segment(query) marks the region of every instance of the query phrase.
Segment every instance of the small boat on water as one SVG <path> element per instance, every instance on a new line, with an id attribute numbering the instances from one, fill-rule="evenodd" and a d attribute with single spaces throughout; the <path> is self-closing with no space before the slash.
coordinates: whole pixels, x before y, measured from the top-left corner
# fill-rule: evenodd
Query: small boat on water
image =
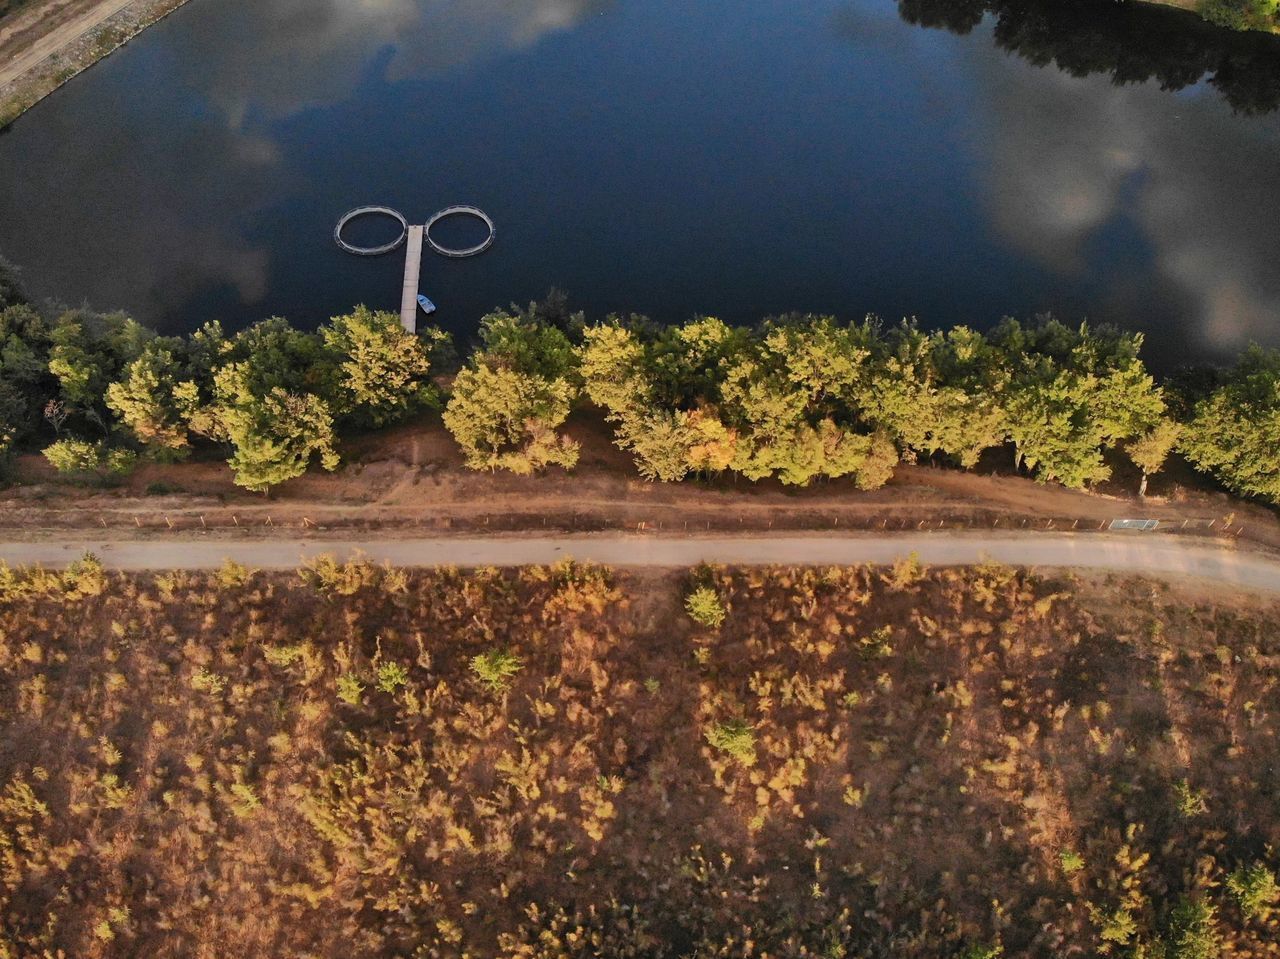
<path id="1" fill-rule="evenodd" d="M 419 305 L 426 314 L 430 314 L 436 311 L 436 305 L 428 298 L 424 295 L 420 294 L 417 297 L 417 301 Z"/>

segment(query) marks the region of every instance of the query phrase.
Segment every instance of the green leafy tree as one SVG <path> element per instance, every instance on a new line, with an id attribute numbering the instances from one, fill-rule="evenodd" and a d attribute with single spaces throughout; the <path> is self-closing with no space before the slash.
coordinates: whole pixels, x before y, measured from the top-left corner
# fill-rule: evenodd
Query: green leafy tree
<path id="1" fill-rule="evenodd" d="M 482 352 L 486 357 L 527 373 L 536 373 L 552 380 L 561 379 L 572 382 L 578 378 L 578 354 L 565 333 L 557 327 L 539 320 L 534 309 L 528 313 L 517 313 L 498 311 L 482 318 L 479 332 Z"/>
<path id="2" fill-rule="evenodd" d="M 693 468 L 691 463 L 696 437 L 689 423 L 690 414 L 659 409 L 648 412 L 634 412 L 625 417 L 616 429 L 617 445 L 631 452 L 641 477 L 651 481 L 675 482 L 684 478 Z"/>
<path id="3" fill-rule="evenodd" d="M 106 388 L 106 403 L 132 435 L 158 459 L 172 461 L 184 458 L 189 453 L 188 426 L 198 399 L 190 390 L 189 371 L 178 355 L 183 344 L 159 339 L 147 343 L 139 356 L 125 367 L 121 378 Z"/>
<path id="4" fill-rule="evenodd" d="M 718 320 L 704 319 L 654 333 L 642 319 L 632 319 L 635 329 L 614 318 L 605 324 L 586 328 L 578 354 L 585 393 L 615 426 L 615 445 L 633 454 L 638 471 L 647 479 L 670 482 L 682 479 L 691 472 L 715 472 L 728 468 L 736 455 L 736 432 L 724 424 L 711 404 L 718 398 L 722 363 L 734 344 L 743 342 L 743 336 Z"/>
<path id="5" fill-rule="evenodd" d="M 337 398 L 340 375 L 336 356 L 326 347 L 320 335 L 294 329 L 285 319 L 273 317 L 242 330 L 229 340 L 218 341 L 222 331 L 216 325 L 205 328 L 199 353 L 209 357 L 216 370 L 235 363 L 244 381 L 244 388 L 254 396 L 263 397 L 276 388 L 295 394 L 310 394 L 331 403 Z"/>
<path id="6" fill-rule="evenodd" d="M 445 425 L 462 448 L 467 465 L 474 469 L 507 470 L 524 476 L 555 464 L 570 470 L 577 462 L 579 447 L 575 441 L 556 432 L 566 420 L 578 391 L 577 354 L 564 332 L 532 315 L 517 315 L 501 312 L 484 317 L 480 326 L 481 347 L 454 380 L 452 394 L 443 416 Z"/>
<path id="7" fill-rule="evenodd" d="M 776 475 L 786 483 L 800 485 L 821 474 L 823 467 L 823 440 L 813 423 L 812 389 L 788 375 L 787 355 L 772 348 L 767 340 L 750 343 L 725 367 L 721 387 L 722 407 L 741 437 L 733 468 L 752 480 Z"/>
<path id="8" fill-rule="evenodd" d="M 42 409 L 57 387 L 48 370 L 48 352 L 51 345 L 48 326 L 36 311 L 26 305 L 11 305 L 0 310 L 0 453 L 32 435 L 38 427 Z"/>
<path id="9" fill-rule="evenodd" d="M 674 410 L 689 410 L 702 406 L 719 406 L 725 369 L 742 355 L 751 339 L 747 331 L 730 326 L 717 318 L 701 317 L 681 325 L 664 327 L 654 335 L 648 346 L 646 365 L 650 380 L 650 401 L 654 406 Z"/>
<path id="10" fill-rule="evenodd" d="M 1088 389 L 1073 372 L 1053 371 L 1043 363 L 1038 364 L 1040 376 L 1031 374 L 1015 378 L 1009 389 L 1006 406 L 1006 420 L 1019 465 L 1032 470 L 1040 481 L 1053 480 L 1071 488 L 1081 488 L 1107 479 L 1111 473 L 1102 454 L 1102 439 L 1082 403 Z"/>
<path id="11" fill-rule="evenodd" d="M 763 345 L 766 352 L 784 372 L 786 380 L 805 394 L 816 416 L 831 416 L 864 394 L 874 377 L 873 360 L 881 348 L 878 321 L 870 317 L 859 325 L 842 325 L 830 316 L 789 315 L 764 324 Z"/>
<path id="12" fill-rule="evenodd" d="M 233 341 L 227 338 L 217 321 L 207 323 L 186 339 L 184 353 L 184 365 L 187 377 L 172 386 L 173 404 L 180 412 L 189 432 L 221 442 L 227 442 L 227 437 L 219 417 L 221 406 L 214 390 L 215 373 L 235 362 Z M 241 357 L 249 352 L 241 350 Z"/>
<path id="13" fill-rule="evenodd" d="M 349 314 L 333 318 L 321 331 L 324 344 L 336 357 L 338 374 L 337 392 L 340 411 L 372 426 L 384 426 L 437 403 L 438 393 L 429 378 L 431 344 L 445 335 L 432 327 L 416 335 L 404 329 L 397 314 L 372 311 L 361 305 Z"/>
<path id="14" fill-rule="evenodd" d="M 1006 319 L 992 332 L 992 341 L 1004 351 L 1006 368 L 1013 371 L 1004 402 L 1009 437 L 1014 441 L 1016 464 L 1033 470 L 1039 480 L 1056 480 L 1070 487 L 1082 487 L 1105 479 L 1111 474 L 1102 452 L 1147 430 L 1164 414 L 1164 398 L 1138 357 L 1142 336 L 1109 330 L 1093 331 L 1086 324 L 1074 330 L 1050 318 L 1042 318 L 1031 328 Z"/>
<path id="15" fill-rule="evenodd" d="M 462 449 L 467 464 L 471 469 L 506 470 L 525 476 L 555 464 L 570 470 L 577 462 L 579 448 L 577 442 L 554 432 L 567 418 L 575 391 L 566 379 L 553 379 L 481 361 L 459 373 L 454 382 L 451 396 L 443 416 L 445 425 Z"/>
<path id="16" fill-rule="evenodd" d="M 123 313 L 101 314 L 79 310 L 65 313 L 56 320 L 52 329 L 48 368 L 57 380 L 61 399 L 69 409 L 78 413 L 106 433 L 109 427 L 104 399 L 108 386 L 120 378 L 126 366 L 138 357 L 146 344 L 154 335 Z"/>
<path id="17" fill-rule="evenodd" d="M 1153 428 L 1166 413 L 1166 405 L 1162 391 L 1136 356 L 1117 368 L 1090 370 L 1095 379 L 1088 403 L 1102 440 L 1107 446 L 1112 447 L 1123 441 L 1139 436 Z M 1135 335 L 1135 339 L 1140 343 L 1141 335 Z"/>
<path id="18" fill-rule="evenodd" d="M 20 272 L 17 267 L 0 256 L 0 311 L 30 302 L 20 280 Z"/>
<path id="19" fill-rule="evenodd" d="M 253 491 L 266 492 L 272 487 L 303 474 L 313 458 L 318 456 L 322 467 L 331 471 L 338 466 L 332 415 L 324 400 L 315 395 L 291 393 L 279 387 L 271 388 L 264 396 L 257 396 L 248 387 L 247 377 L 240 364 L 233 364 L 216 374 L 216 390 L 220 398 L 219 420 L 233 449 L 230 463 L 237 484 Z"/>
<path id="20" fill-rule="evenodd" d="M 870 488 L 881 483 L 884 444 L 870 433 L 876 414 L 867 406 L 876 391 L 874 359 L 881 348 L 876 323 L 870 319 L 858 326 L 841 326 L 829 317 L 790 316 L 766 324 L 761 336 L 740 344 L 736 354 L 723 362 L 721 414 L 738 435 L 733 467 L 751 480 L 773 475 L 788 485 L 803 485 L 819 477 L 833 478 L 852 475 L 859 486 Z"/>
<path id="21" fill-rule="evenodd" d="M 1223 382 L 1208 396 L 1195 404 L 1192 417 L 1182 434 L 1180 449 L 1195 467 L 1213 475 L 1228 488 L 1239 494 L 1262 497 L 1272 502 L 1280 502 L 1280 352 L 1265 350 L 1255 346 L 1245 352 L 1235 367 L 1225 375 Z"/>
<path id="22" fill-rule="evenodd" d="M 1236 31 L 1251 30 L 1270 31 L 1277 25 L 1277 0 L 1199 0 L 1195 10 L 1203 17 L 1213 23 Z"/>
<path id="23" fill-rule="evenodd" d="M 1004 396 L 1010 377 L 999 350 L 992 346 L 983 335 L 966 327 L 957 327 L 943 334 L 935 334 L 933 357 L 941 382 L 933 403 L 932 447 L 966 469 L 976 466 L 983 452 L 1004 442 L 1007 435 L 1007 417 L 1004 405 Z"/>
<path id="24" fill-rule="evenodd" d="M 1162 469 L 1169 455 L 1177 443 L 1181 434 L 1181 425 L 1169 418 L 1161 418 L 1152 428 L 1126 445 L 1125 451 L 1134 464 L 1140 469 L 1142 474 L 1138 491 L 1138 495 L 1143 498 L 1146 494 L 1149 477 Z"/>
<path id="25" fill-rule="evenodd" d="M 692 471 L 705 474 L 722 472 L 731 466 L 737 454 L 738 433 L 724 423 L 716 412 L 710 409 L 698 409 L 682 415 L 687 433 L 688 445 L 685 450 L 686 461 Z"/>
<path id="26" fill-rule="evenodd" d="M 876 358 L 871 376 L 862 388 L 859 403 L 866 418 L 894 438 L 908 459 L 914 459 L 917 454 L 931 454 L 940 447 L 934 431 L 940 423 L 938 374 L 933 359 L 934 338 L 922 332 L 911 322 L 892 330 L 883 343 L 882 355 Z"/>
<path id="27" fill-rule="evenodd" d="M 883 486 L 891 479 L 899 461 L 897 449 L 893 442 L 883 433 L 877 433 L 869 437 L 866 452 L 857 466 L 853 470 L 854 483 L 861 489 L 868 490 L 877 489 Z"/>
<path id="28" fill-rule="evenodd" d="M 644 346 L 635 332 L 615 322 L 586 327 L 583 332 L 583 342 L 577 350 L 580 374 L 583 380 L 585 394 L 592 403 L 604 410 L 608 419 L 615 422 L 624 422 L 651 409 L 652 379 Z"/>

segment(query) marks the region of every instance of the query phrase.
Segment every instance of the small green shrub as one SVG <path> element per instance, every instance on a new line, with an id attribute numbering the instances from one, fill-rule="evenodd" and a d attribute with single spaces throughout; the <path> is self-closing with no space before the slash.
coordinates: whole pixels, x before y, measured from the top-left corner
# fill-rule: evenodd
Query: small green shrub
<path id="1" fill-rule="evenodd" d="M 1065 849 L 1059 852 L 1059 861 L 1064 873 L 1070 875 L 1082 870 L 1086 864 L 1084 859 L 1078 852 L 1069 849 Z"/>
<path id="2" fill-rule="evenodd" d="M 379 587 L 386 593 L 404 592 L 407 588 L 407 575 L 402 571 L 391 568 L 389 564 L 377 565 L 360 556 L 353 557 L 345 563 L 340 563 L 331 555 L 320 555 L 307 562 L 298 572 L 305 584 L 323 593 L 341 596 L 351 596 L 366 587 Z"/>
<path id="3" fill-rule="evenodd" d="M 101 562 L 91 553 L 87 553 L 60 572 L 46 570 L 38 565 L 27 567 L 12 568 L 0 560 L 0 602 L 11 601 L 30 596 L 44 596 L 73 601 L 102 594 L 107 584 L 106 572 Z"/>
<path id="4" fill-rule="evenodd" d="M 685 608 L 691 618 L 696 622 L 709 628 L 718 629 L 726 619 L 726 610 L 717 592 L 711 586 L 700 586 L 687 595 L 685 601 Z"/>
<path id="5" fill-rule="evenodd" d="M 273 666 L 282 668 L 287 667 L 300 660 L 306 655 L 306 646 L 302 644 L 286 644 L 277 646 L 266 646 L 262 648 L 263 655 L 267 662 Z"/>
<path id="6" fill-rule="evenodd" d="M 394 694 L 399 687 L 405 685 L 408 679 L 408 671 L 403 665 L 397 662 L 385 662 L 378 666 L 377 675 L 377 687 L 387 693 Z"/>
<path id="7" fill-rule="evenodd" d="M 360 706 L 365 687 L 355 675 L 349 673 L 338 677 L 336 682 L 338 698 L 351 706 Z"/>
<path id="8" fill-rule="evenodd" d="M 226 590 L 242 588 L 253 575 L 254 571 L 243 565 L 227 558 L 215 574 L 215 579 L 220 589 Z"/>
<path id="9" fill-rule="evenodd" d="M 1099 926 L 1099 937 L 1103 942 L 1123 945 L 1131 940 L 1137 931 L 1137 923 L 1129 908 L 1120 905 L 1113 912 L 1105 913 L 1095 907 L 1091 907 L 1093 921 Z"/>
<path id="10" fill-rule="evenodd" d="M 225 689 L 228 679 L 203 667 L 191 677 L 190 684 L 193 689 L 214 696 L 218 695 Z"/>
<path id="11" fill-rule="evenodd" d="M 86 553 L 83 557 L 71 563 L 61 576 L 64 599 L 77 599 L 100 595 L 106 587 L 106 572 L 100 560 L 93 553 Z"/>
<path id="12" fill-rule="evenodd" d="M 231 785 L 229 789 L 232 798 L 231 807 L 233 814 L 239 818 L 249 818 L 261 808 L 261 802 L 254 789 L 249 784 L 238 782 Z"/>
<path id="13" fill-rule="evenodd" d="M 58 473 L 70 474 L 95 472 L 102 462 L 102 452 L 100 444 L 73 438 L 67 438 L 55 442 L 43 450 L 44 457 Z"/>
<path id="14" fill-rule="evenodd" d="M 1202 815 L 1208 811 L 1208 806 L 1203 792 L 1192 788 L 1188 780 L 1182 780 L 1174 785 L 1175 802 L 1179 813 L 1183 818 L 1190 819 Z"/>
<path id="15" fill-rule="evenodd" d="M 896 561 L 884 577 L 886 583 L 896 590 L 904 590 L 922 581 L 926 575 L 926 571 L 917 553 L 912 552 Z"/>
<path id="16" fill-rule="evenodd" d="M 755 732 L 751 725 L 742 720 L 737 719 L 718 723 L 706 731 L 705 738 L 712 747 L 725 753 L 743 765 L 748 766 L 754 765 L 756 760 L 755 743 Z"/>
<path id="17" fill-rule="evenodd" d="M 1265 919 L 1270 912 L 1280 893 L 1280 889 L 1274 872 L 1261 863 L 1256 863 L 1250 866 L 1237 868 L 1228 878 L 1226 885 L 1238 903 L 1242 913 L 1247 919 Z"/>
<path id="18" fill-rule="evenodd" d="M 1184 898 L 1174 908 L 1170 916 L 1167 959 L 1216 959 L 1221 955 L 1222 941 L 1216 923 L 1215 908 L 1204 900 Z"/>
<path id="19" fill-rule="evenodd" d="M 978 944 L 970 945 L 961 952 L 959 959 L 998 959 L 1004 955 L 1003 945 L 997 943 L 992 944 Z"/>
<path id="20" fill-rule="evenodd" d="M 523 667 L 522 661 L 515 655 L 507 651 L 499 650 L 493 650 L 476 656 L 471 661 L 471 670 L 484 685 L 493 691 L 497 692 L 505 690 L 510 685 L 510 679 L 520 672 Z"/>
<path id="21" fill-rule="evenodd" d="M 133 451 L 122 447 L 110 448 L 100 442 L 96 443 L 73 438 L 67 438 L 55 442 L 43 450 L 44 458 L 60 473 L 74 475 L 84 475 L 104 472 L 111 477 L 119 477 L 129 474 L 136 467 L 137 455 Z"/>
<path id="22" fill-rule="evenodd" d="M 102 464 L 108 474 L 118 477 L 125 476 L 131 473 L 137 464 L 137 455 L 134 451 L 118 447 L 107 450 L 102 458 Z"/>

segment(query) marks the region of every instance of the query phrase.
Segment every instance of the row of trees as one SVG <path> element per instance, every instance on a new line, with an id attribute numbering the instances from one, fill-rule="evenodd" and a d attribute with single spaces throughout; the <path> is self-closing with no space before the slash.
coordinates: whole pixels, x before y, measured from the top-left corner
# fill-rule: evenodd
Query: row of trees
<path id="1" fill-rule="evenodd" d="M 1198 0 L 1196 11 L 1213 23 L 1236 30 L 1251 30 L 1274 31 L 1280 23 L 1277 19 L 1277 0 Z"/>
<path id="2" fill-rule="evenodd" d="M 328 470 L 337 465 L 340 432 L 382 427 L 439 405 L 471 468 L 528 473 L 577 462 L 578 445 L 561 429 L 575 405 L 589 402 L 602 411 L 643 477 L 661 482 L 727 472 L 794 485 L 844 477 L 867 490 L 884 484 L 899 461 L 934 460 L 972 469 L 986 452 L 1006 446 L 1016 469 L 1078 489 L 1108 479 L 1116 450 L 1128 455 L 1147 479 L 1175 448 L 1237 492 L 1280 501 L 1280 354 L 1251 348 L 1233 371 L 1207 371 L 1161 386 L 1140 360 L 1141 335 L 1041 318 L 1029 325 L 1007 318 L 986 335 L 964 327 L 928 333 L 910 322 L 887 328 L 873 318 L 849 325 L 827 317 L 787 315 L 746 330 L 709 317 L 663 327 L 640 317 L 615 317 L 591 326 L 557 300 L 494 313 L 481 320 L 478 343 L 444 395 L 450 344 L 438 329 L 408 334 L 393 314 L 358 308 L 308 334 L 275 317 L 228 336 L 215 322 L 186 337 L 158 337 L 124 315 L 75 310 L 50 318 L 23 300 L 15 285 L 0 278 L 0 449 L 36 445 L 60 470 L 127 470 L 136 456 L 170 462 L 184 459 L 199 441 L 224 446 L 238 484 L 260 492 L 303 473 L 316 459 Z"/>
<path id="3" fill-rule="evenodd" d="M 54 465 L 69 472 L 124 471 L 138 454 L 163 462 L 182 461 L 200 439 L 225 446 L 238 484 L 261 492 L 302 473 L 316 458 L 327 470 L 337 467 L 337 432 L 383 426 L 438 403 L 439 393 L 429 377 L 432 353 L 441 338 L 406 333 L 395 316 L 362 308 L 331 320 L 315 333 L 302 332 L 276 317 L 229 336 L 215 322 L 186 337 L 159 337 L 124 315 L 72 310 L 50 319 L 20 299 L 16 288 L 0 285 L 0 344 L 0 450 L 36 443 Z"/>

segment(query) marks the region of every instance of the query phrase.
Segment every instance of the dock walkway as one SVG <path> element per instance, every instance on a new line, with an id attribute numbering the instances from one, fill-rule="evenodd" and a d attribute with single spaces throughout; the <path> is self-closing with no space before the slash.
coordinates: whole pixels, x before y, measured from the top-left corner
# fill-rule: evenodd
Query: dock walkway
<path id="1" fill-rule="evenodd" d="M 402 289 L 402 296 L 400 313 L 401 323 L 405 330 L 412 333 L 416 332 L 417 302 L 424 235 L 424 225 L 408 226 L 405 268 Z"/>

